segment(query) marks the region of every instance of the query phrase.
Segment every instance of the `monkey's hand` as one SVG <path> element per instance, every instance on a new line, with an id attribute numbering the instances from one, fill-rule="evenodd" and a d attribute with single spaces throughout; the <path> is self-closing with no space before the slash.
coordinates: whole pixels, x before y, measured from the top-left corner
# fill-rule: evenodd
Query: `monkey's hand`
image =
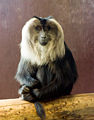
<path id="1" fill-rule="evenodd" d="M 23 81 L 22 85 L 25 85 L 33 89 L 41 86 L 41 84 L 39 80 L 33 78 L 29 78 L 29 79 L 26 80 L 28 81 Z"/>
<path id="2" fill-rule="evenodd" d="M 30 87 L 29 87 L 25 85 L 21 86 L 21 88 L 19 90 L 19 94 L 20 94 L 22 99 L 30 102 L 34 102 L 35 100 L 35 98 L 32 94 Z"/>
<path id="3" fill-rule="evenodd" d="M 30 102 L 34 102 L 35 100 L 34 96 L 33 98 L 32 95 L 29 93 L 25 94 L 22 94 L 21 97 L 22 99 Z"/>
<path id="4" fill-rule="evenodd" d="M 19 90 L 18 92 L 21 96 L 21 94 L 25 94 L 30 92 L 30 88 L 28 86 L 24 85 L 22 85 Z"/>

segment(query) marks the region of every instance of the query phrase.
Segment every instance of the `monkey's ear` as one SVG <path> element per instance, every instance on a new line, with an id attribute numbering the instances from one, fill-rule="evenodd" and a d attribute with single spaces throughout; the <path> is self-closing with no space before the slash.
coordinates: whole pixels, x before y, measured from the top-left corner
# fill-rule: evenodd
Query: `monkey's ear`
<path id="1" fill-rule="evenodd" d="M 36 18 L 40 20 L 41 20 L 41 17 L 35 16 L 31 17 L 34 18 Z"/>
<path id="2" fill-rule="evenodd" d="M 46 17 L 49 19 L 55 19 L 53 18 L 55 17 L 51 16 Z"/>
<path id="3" fill-rule="evenodd" d="M 43 19 L 54 19 L 54 17 L 53 16 L 49 16 L 45 18 Z M 40 20 L 42 19 L 42 17 L 34 16 L 31 18 L 36 18 Z"/>

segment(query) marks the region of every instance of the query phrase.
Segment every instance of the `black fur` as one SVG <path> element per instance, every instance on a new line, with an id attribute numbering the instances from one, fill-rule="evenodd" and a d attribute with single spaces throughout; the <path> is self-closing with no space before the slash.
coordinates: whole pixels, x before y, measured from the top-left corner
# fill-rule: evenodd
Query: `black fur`
<path id="1" fill-rule="evenodd" d="M 34 16 L 32 17 L 37 18 L 40 22 L 44 30 L 45 30 L 45 26 L 48 20 L 54 18 L 51 16 L 45 18 Z"/>
<path id="2" fill-rule="evenodd" d="M 19 64 L 18 69 L 16 76 L 16 78 L 20 83 L 22 85 L 19 92 L 23 97 L 23 99 L 28 100 L 28 101 L 36 103 L 37 101 L 50 100 L 55 99 L 61 96 L 69 95 L 70 94 L 74 84 L 76 80 L 78 75 L 77 76 L 77 71 L 75 62 L 71 52 L 65 43 L 65 56 L 61 57 L 63 58 L 58 58 L 54 61 L 47 64 L 41 66 L 35 65 L 33 65 L 29 62 L 22 59 L 21 59 Z M 36 109 L 38 108 L 37 112 L 42 119 L 45 118 L 45 115 L 44 111 L 42 107 L 43 106 L 38 105 L 34 105 L 39 107 L 36 107 Z M 39 109 L 40 107 L 40 111 Z M 43 115 L 44 117 L 42 117 Z"/>

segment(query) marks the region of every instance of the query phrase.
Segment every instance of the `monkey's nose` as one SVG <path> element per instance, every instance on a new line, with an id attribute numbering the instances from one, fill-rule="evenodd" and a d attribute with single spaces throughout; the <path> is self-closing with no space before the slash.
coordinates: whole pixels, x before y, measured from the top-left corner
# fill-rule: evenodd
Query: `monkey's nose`
<path id="1" fill-rule="evenodd" d="M 41 36 L 42 39 L 46 39 L 46 36 Z"/>
<path id="2" fill-rule="evenodd" d="M 42 37 L 44 39 L 47 37 Z"/>

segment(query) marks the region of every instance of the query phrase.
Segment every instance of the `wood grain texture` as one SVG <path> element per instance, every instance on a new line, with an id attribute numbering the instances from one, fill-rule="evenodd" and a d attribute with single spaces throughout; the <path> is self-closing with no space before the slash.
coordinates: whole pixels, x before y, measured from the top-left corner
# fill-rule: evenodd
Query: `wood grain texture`
<path id="1" fill-rule="evenodd" d="M 94 120 L 94 93 L 90 93 L 92 94 L 82 94 L 74 95 L 63 97 L 59 99 L 50 102 L 44 103 L 42 103 L 46 112 L 46 120 Z M 26 101 L 23 101 L 19 99 L 7 99 L 5 100 L 0 100 L 0 120 L 39 120 L 41 119 L 37 116 L 36 111 L 34 106 L 35 105 Z"/>

